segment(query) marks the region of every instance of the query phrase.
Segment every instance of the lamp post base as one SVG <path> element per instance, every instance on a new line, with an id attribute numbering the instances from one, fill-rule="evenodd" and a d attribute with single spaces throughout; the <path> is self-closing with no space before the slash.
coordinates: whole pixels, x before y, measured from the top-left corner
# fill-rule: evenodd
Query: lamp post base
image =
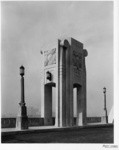
<path id="1" fill-rule="evenodd" d="M 18 116 L 16 120 L 16 128 L 21 130 L 28 129 L 28 117 L 26 116 Z"/>
<path id="2" fill-rule="evenodd" d="M 23 130 L 24 129 L 28 129 L 28 119 L 26 107 L 25 105 L 20 105 L 19 114 L 17 117 L 16 122 L 16 128 L 19 129 Z"/>

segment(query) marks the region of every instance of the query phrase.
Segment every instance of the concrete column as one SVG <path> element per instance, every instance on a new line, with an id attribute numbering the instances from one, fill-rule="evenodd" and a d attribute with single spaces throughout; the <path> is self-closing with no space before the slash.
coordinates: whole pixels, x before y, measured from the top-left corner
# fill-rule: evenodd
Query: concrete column
<path id="1" fill-rule="evenodd" d="M 70 82 L 70 126 L 73 126 L 74 124 L 73 110 L 73 85 L 71 81 Z"/>
<path id="2" fill-rule="evenodd" d="M 82 97 L 83 99 L 82 95 L 83 97 L 82 92 L 82 87 L 79 87 L 78 85 L 77 90 L 77 121 L 76 122 L 77 126 L 82 126 L 83 124 L 83 114 L 82 101 L 83 100 Z"/>
<path id="3" fill-rule="evenodd" d="M 43 75 L 41 82 L 41 117 L 44 118 L 45 114 L 44 116 L 45 106 L 44 93 L 44 87 L 45 89 L 44 81 L 44 77 Z"/>
<path id="4" fill-rule="evenodd" d="M 56 99 L 55 106 L 55 126 L 58 127 L 59 126 L 58 121 L 58 88 L 57 87 L 58 85 L 56 83 L 56 97 L 55 101 Z"/>
<path id="5" fill-rule="evenodd" d="M 75 116 L 77 119 L 77 88 L 75 86 L 73 89 L 73 120 Z M 75 125 L 76 127 L 76 122 L 72 125 Z"/>
<path id="6" fill-rule="evenodd" d="M 86 125 L 87 123 L 86 116 L 87 118 L 87 112 L 86 107 L 87 109 L 86 95 L 86 72 L 85 61 L 85 57 L 83 57 L 83 70 L 82 77 L 83 75 L 82 82 L 82 102 L 83 116 L 83 125 Z"/>
<path id="7" fill-rule="evenodd" d="M 69 101 L 70 105 L 70 126 L 73 126 L 74 122 L 73 111 L 73 72 L 72 59 L 73 59 L 72 54 L 72 49 L 70 46 L 70 74 L 69 72 L 70 76 L 70 81 L 69 79 L 70 85 L 70 91 L 69 89 L 70 97 Z"/>
<path id="8" fill-rule="evenodd" d="M 60 64 L 59 69 L 59 78 L 60 82 L 59 84 L 60 88 L 59 91 L 60 89 L 59 93 L 60 92 L 59 96 L 60 102 L 60 107 L 59 105 L 60 109 L 60 117 L 59 115 L 60 119 L 60 127 L 66 126 L 66 54 L 65 50 L 63 46 L 60 46 L 60 61 L 59 66 Z"/>
<path id="9" fill-rule="evenodd" d="M 66 54 L 66 126 L 70 126 L 70 47 L 67 47 Z"/>
<path id="10" fill-rule="evenodd" d="M 56 113 L 55 116 L 56 114 L 55 119 L 55 125 L 56 127 L 60 127 L 60 95 L 59 97 L 60 93 L 59 91 L 60 87 L 60 75 L 59 77 L 60 71 L 60 40 L 58 40 L 57 47 L 56 64 L 57 64 L 56 71 L 56 78 L 57 76 L 56 81 L 56 106 L 55 111 L 56 109 Z"/>
<path id="11" fill-rule="evenodd" d="M 44 112 L 45 110 L 44 115 L 44 125 L 52 125 L 52 86 L 50 85 L 45 85 L 45 95 L 44 102 L 45 100 L 45 105 Z"/>
<path id="12" fill-rule="evenodd" d="M 83 104 L 82 103 L 83 111 L 83 125 L 86 125 L 87 123 L 87 118 L 86 120 L 87 116 L 87 100 L 86 102 L 87 96 L 87 89 L 86 84 L 87 86 L 86 75 L 86 68 L 85 59 L 88 55 L 88 53 L 86 49 L 83 49 L 83 60 L 82 67 L 83 65 L 83 70 L 82 77 L 83 75 L 82 81 L 83 91 L 82 95 L 83 93 L 83 102 L 82 100 Z"/>

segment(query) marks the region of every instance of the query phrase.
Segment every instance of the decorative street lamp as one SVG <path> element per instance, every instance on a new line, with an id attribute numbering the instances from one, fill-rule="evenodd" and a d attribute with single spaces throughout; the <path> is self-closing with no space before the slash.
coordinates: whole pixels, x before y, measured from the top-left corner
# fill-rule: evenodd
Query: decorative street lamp
<path id="1" fill-rule="evenodd" d="M 24 66 L 21 66 L 20 69 L 20 75 L 23 76 L 24 76 L 25 72 L 25 70 Z"/>
<path id="2" fill-rule="evenodd" d="M 16 123 L 17 128 L 22 129 L 28 129 L 28 120 L 27 113 L 27 109 L 25 105 L 25 100 L 24 96 L 25 98 L 24 93 L 24 78 L 25 70 L 24 66 L 21 66 L 20 68 L 21 82 L 21 100 L 19 104 L 20 106 L 19 110 L 19 114 L 17 118 L 17 125 Z"/>
<path id="3" fill-rule="evenodd" d="M 52 75 L 48 70 L 46 73 L 46 77 L 50 82 L 52 79 Z"/>
<path id="4" fill-rule="evenodd" d="M 104 96 L 104 109 L 105 113 L 106 123 L 108 123 L 108 118 L 106 105 L 106 88 L 104 86 L 103 90 Z"/>
<path id="5" fill-rule="evenodd" d="M 21 82 L 21 102 L 18 104 L 22 105 L 25 105 L 24 96 L 24 78 L 25 70 L 24 66 L 21 66 L 20 68 Z"/>

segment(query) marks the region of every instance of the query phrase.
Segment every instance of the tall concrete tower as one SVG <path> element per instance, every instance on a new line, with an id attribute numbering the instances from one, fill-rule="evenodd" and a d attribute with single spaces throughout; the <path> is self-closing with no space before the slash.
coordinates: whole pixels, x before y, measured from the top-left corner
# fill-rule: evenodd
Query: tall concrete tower
<path id="1" fill-rule="evenodd" d="M 44 117 L 44 124 L 47 125 L 52 125 L 52 88 L 55 87 L 56 94 L 55 101 L 55 126 L 59 127 L 74 126 L 74 125 L 81 126 L 86 124 L 86 74 L 85 57 L 88 55 L 86 50 L 83 48 L 83 44 L 80 42 L 72 38 L 68 38 L 66 39 L 62 39 L 57 41 L 56 47 L 52 49 L 44 50 L 43 54 L 44 60 L 44 66 L 42 78 L 41 95 L 42 93 L 41 100 L 41 116 Z M 74 109 L 73 104 L 74 106 L 73 97 L 73 91 L 74 87 L 76 90 L 76 96 L 77 98 L 76 102 L 77 112 L 76 123 L 74 123 Z"/>

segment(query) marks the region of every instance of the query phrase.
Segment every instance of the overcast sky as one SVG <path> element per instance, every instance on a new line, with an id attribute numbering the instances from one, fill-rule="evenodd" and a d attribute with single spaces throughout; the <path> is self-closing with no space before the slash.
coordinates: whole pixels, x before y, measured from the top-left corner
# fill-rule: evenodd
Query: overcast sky
<path id="1" fill-rule="evenodd" d="M 33 107 L 40 110 L 40 101 L 41 97 L 40 88 L 40 79 L 41 70 L 42 62 L 41 64 L 42 56 L 39 50 L 43 50 L 46 46 L 53 45 L 58 38 L 65 37 L 72 37 L 84 44 L 84 48 L 88 50 L 88 57 L 86 57 L 87 79 L 87 108 L 88 116 L 99 116 L 104 115 L 104 109 L 103 87 L 105 86 L 107 89 L 107 107 L 109 112 L 113 104 L 113 2 L 94 1 L 90 2 L 71 2 L 26 2 L 2 2 L 1 21 L 2 19 L 2 49 L 1 53 L 2 57 L 2 114 L 10 115 L 9 114 L 17 115 L 18 111 L 18 104 L 20 101 L 20 82 L 19 67 L 24 64 L 25 68 L 25 98 L 27 107 Z"/>

